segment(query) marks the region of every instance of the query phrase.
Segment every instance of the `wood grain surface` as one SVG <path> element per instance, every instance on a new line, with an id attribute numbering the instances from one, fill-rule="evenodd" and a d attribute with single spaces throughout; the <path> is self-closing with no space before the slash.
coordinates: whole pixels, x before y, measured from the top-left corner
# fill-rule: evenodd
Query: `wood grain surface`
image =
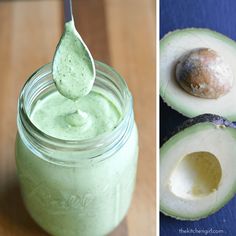
<path id="1" fill-rule="evenodd" d="M 73 3 L 76 26 L 90 49 L 95 59 L 102 61 L 114 67 L 126 80 L 134 98 L 134 105 L 136 121 L 139 129 L 140 150 L 137 183 L 131 207 L 126 218 L 118 228 L 110 236 L 154 236 L 156 232 L 155 223 L 155 165 L 155 59 L 155 0 L 74 0 Z M 16 130 L 16 108 L 18 95 L 24 83 L 31 73 L 41 66 L 51 61 L 56 45 L 63 30 L 63 2 L 58 0 L 19 1 L 0 1 L 0 111 L 1 115 L 0 122 L 0 236 L 42 236 L 47 234 L 35 224 L 26 211 L 22 202 L 17 181 L 14 154 L 14 146 Z"/>

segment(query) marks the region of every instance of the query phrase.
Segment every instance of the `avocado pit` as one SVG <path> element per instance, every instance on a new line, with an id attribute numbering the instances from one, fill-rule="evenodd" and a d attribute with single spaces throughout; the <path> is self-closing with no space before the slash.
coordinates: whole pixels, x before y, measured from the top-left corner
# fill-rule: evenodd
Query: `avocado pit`
<path id="1" fill-rule="evenodd" d="M 216 156 L 209 152 L 195 152 L 188 154 L 182 158 L 172 173 L 169 180 L 169 187 L 171 192 L 178 197 L 185 199 L 193 199 L 206 196 L 217 190 L 222 176 L 221 166 Z"/>
<path id="2" fill-rule="evenodd" d="M 231 89 L 233 85 L 233 73 L 230 67 L 217 52 L 208 48 L 199 48 L 192 50 L 182 57 L 180 59 L 177 63 L 175 73 L 176 79 L 179 85 L 187 92 L 192 95 L 203 98 L 214 99 L 218 98 L 228 93 Z"/>

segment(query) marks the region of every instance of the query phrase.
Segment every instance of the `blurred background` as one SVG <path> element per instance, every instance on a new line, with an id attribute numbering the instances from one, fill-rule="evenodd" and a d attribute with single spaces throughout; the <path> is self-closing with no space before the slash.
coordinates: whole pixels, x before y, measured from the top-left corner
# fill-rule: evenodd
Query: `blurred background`
<path id="1" fill-rule="evenodd" d="M 126 80 L 134 98 L 135 115 L 140 137 L 140 150 L 137 183 L 131 208 L 125 220 L 111 236 L 154 236 L 156 232 L 155 223 L 155 176 L 156 172 L 155 157 L 155 0 L 73 0 L 74 15 L 77 28 L 96 60 L 100 60 L 114 67 Z M 27 79 L 35 70 L 52 60 L 55 48 L 63 30 L 63 2 L 59 0 L 16 0 L 6 1 L 0 0 L 0 112 L 1 116 L 0 121 L 0 235 L 9 236 L 39 236 L 48 235 L 34 223 L 26 212 L 21 199 L 15 171 L 14 146 L 16 130 L 16 112 L 17 100 L 20 90 Z"/>
<path id="2" fill-rule="evenodd" d="M 236 23 L 235 19 L 236 5 L 236 0 L 193 0 L 195 1 L 187 0 L 160 0 L 160 39 L 167 33 L 176 29 L 180 29 L 190 27 L 208 28 L 221 33 L 235 40 L 236 40 Z M 218 234 L 216 235 L 236 235 L 236 229 L 235 225 L 236 219 L 236 198 L 233 198 L 226 206 L 216 213 L 204 219 L 197 221 L 179 221 L 161 214 L 160 221 L 160 230 L 161 236 L 171 236 L 180 235 L 180 230 L 195 229 L 202 230 L 223 230 L 224 233 Z M 163 142 L 164 137 L 169 136 L 177 126 L 187 119 L 187 118 L 170 108 L 161 101 L 160 106 L 160 130 L 161 142 Z M 193 235 L 189 233 L 188 235 Z"/>

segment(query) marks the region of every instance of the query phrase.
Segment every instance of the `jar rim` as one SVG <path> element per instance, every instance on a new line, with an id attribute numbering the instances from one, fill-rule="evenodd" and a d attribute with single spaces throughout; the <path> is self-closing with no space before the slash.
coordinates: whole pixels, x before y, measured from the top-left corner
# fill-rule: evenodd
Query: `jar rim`
<path id="1" fill-rule="evenodd" d="M 51 63 L 44 65 L 34 72 L 25 83 L 20 93 L 18 101 L 18 119 L 23 127 L 23 129 L 27 131 L 28 135 L 42 142 L 47 146 L 52 149 L 56 148 L 58 150 L 63 151 L 68 151 L 68 149 L 71 151 L 82 151 L 85 149 L 94 148 L 99 149 L 104 148 L 104 140 L 112 140 L 111 137 L 116 136 L 122 133 L 122 131 L 129 121 L 133 113 L 132 96 L 125 81 L 118 72 L 117 72 L 111 67 L 99 61 L 95 61 L 96 71 L 104 75 L 108 76 L 105 72 L 100 69 L 101 68 L 106 70 L 110 72 L 117 79 L 118 79 L 122 86 L 122 90 L 124 93 L 124 108 L 122 111 L 122 119 L 115 128 L 111 131 L 103 133 L 95 137 L 81 140 L 69 140 L 57 138 L 47 134 L 35 126 L 33 122 L 31 121 L 30 116 L 26 110 L 25 105 L 25 99 L 26 92 L 30 87 L 30 83 L 40 77 L 43 78 L 43 77 L 52 73 Z M 108 151 L 113 146 L 110 142 L 110 148 L 107 147 Z M 47 72 L 43 74 L 44 70 Z"/>

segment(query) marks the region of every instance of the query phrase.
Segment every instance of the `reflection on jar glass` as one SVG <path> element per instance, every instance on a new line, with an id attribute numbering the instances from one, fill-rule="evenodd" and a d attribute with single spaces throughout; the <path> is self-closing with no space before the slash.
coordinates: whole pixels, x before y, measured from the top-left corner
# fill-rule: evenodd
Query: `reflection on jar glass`
<path id="1" fill-rule="evenodd" d="M 102 134 L 94 138 L 78 141 L 61 140 L 50 136 L 39 130 L 30 120 L 30 115 L 36 103 L 56 90 L 52 77 L 51 64 L 45 65 L 33 74 L 26 83 L 20 94 L 18 105 L 18 115 L 17 119 L 18 131 L 16 142 L 16 160 L 22 195 L 27 209 L 34 220 L 49 233 L 58 236 L 99 236 L 108 234 L 121 222 L 127 212 L 130 204 L 135 183 L 138 153 L 138 136 L 133 114 L 132 97 L 123 79 L 111 67 L 96 61 L 97 74 L 94 87 L 104 91 L 104 96 L 109 96 L 121 110 L 123 114 L 123 118 L 115 129 L 110 132 Z"/>

